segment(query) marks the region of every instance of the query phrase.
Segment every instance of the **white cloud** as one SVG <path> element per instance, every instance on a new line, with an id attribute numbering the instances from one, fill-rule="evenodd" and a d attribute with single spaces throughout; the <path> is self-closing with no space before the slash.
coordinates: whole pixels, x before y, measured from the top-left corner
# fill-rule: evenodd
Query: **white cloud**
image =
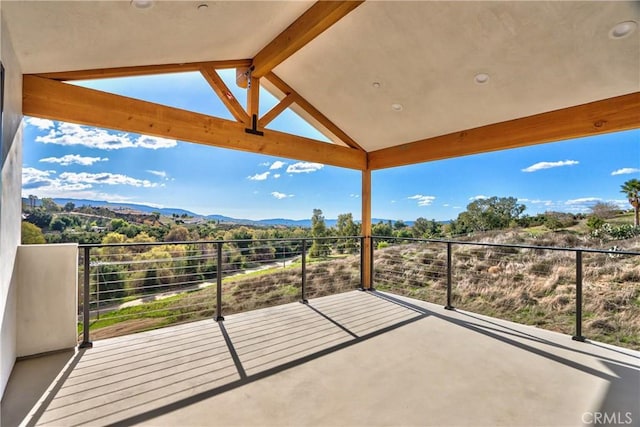
<path id="1" fill-rule="evenodd" d="M 276 161 L 272 163 L 269 169 L 271 170 L 275 170 L 280 169 L 284 166 L 286 165 L 286 163 L 281 161 Z"/>
<path id="2" fill-rule="evenodd" d="M 289 173 L 310 173 L 315 172 L 323 168 L 324 165 L 317 163 L 303 162 L 299 162 L 288 166 L 286 172 Z"/>
<path id="3" fill-rule="evenodd" d="M 80 174 L 68 175 L 62 174 L 56 178 L 54 170 L 39 170 L 34 168 L 26 167 L 22 171 L 23 190 L 22 193 L 24 197 L 32 194 L 39 197 L 92 199 L 97 200 L 107 200 L 112 202 L 123 201 L 131 201 L 130 197 L 121 196 L 113 193 L 108 194 L 93 189 L 94 183 L 107 184 L 114 184 L 121 183 L 125 185 L 140 184 L 140 182 L 119 178 L 108 180 L 96 179 L 96 176 L 89 176 L 86 182 L 81 181 L 82 176 Z M 117 176 L 114 173 L 108 175 Z M 100 174 L 88 174 L 91 175 L 102 175 Z M 141 186 L 145 186 L 143 181 Z"/>
<path id="4" fill-rule="evenodd" d="M 565 204 L 571 206 L 580 205 L 591 204 L 602 201 L 602 199 L 601 198 L 591 197 L 587 197 L 583 198 L 572 199 L 565 201 Z"/>
<path id="5" fill-rule="evenodd" d="M 247 179 L 257 181 L 263 181 L 267 179 L 270 173 L 271 172 L 267 171 L 261 174 L 256 174 L 252 176 L 247 177 Z"/>
<path id="6" fill-rule="evenodd" d="M 539 162 L 532 165 L 526 168 L 522 169 L 523 172 L 533 172 L 545 169 L 560 167 L 566 166 L 570 166 L 579 164 L 579 162 L 574 160 L 564 160 L 566 161 L 546 162 Z"/>
<path id="7" fill-rule="evenodd" d="M 441 206 L 446 207 L 450 207 L 450 205 L 448 204 L 444 204 Z"/>
<path id="8" fill-rule="evenodd" d="M 434 196 L 426 196 L 418 194 L 413 196 L 408 197 L 408 199 L 415 200 L 419 201 L 418 202 L 418 206 L 428 206 L 432 204 L 432 202 L 437 198 Z"/>
<path id="9" fill-rule="evenodd" d="M 289 194 L 289 195 L 275 191 L 270 194 L 273 196 L 273 197 L 280 200 L 281 199 L 294 197 L 294 195 L 293 194 Z"/>
<path id="10" fill-rule="evenodd" d="M 165 171 L 151 170 L 147 170 L 145 171 L 153 175 L 157 176 L 166 180 L 168 180 L 168 176 L 166 172 Z"/>
<path id="11" fill-rule="evenodd" d="M 350 194 L 350 198 L 358 198 L 361 196 L 358 194 Z"/>
<path id="12" fill-rule="evenodd" d="M 48 135 L 36 137 L 35 141 L 46 144 L 53 144 L 67 146 L 73 146 L 78 145 L 96 149 L 111 150 L 127 148 L 140 148 L 155 149 L 176 147 L 177 143 L 176 140 L 155 137 L 144 135 L 140 135 L 136 138 L 132 134 L 124 133 L 111 133 L 104 129 L 92 128 L 69 123 L 58 123 L 56 126 L 50 129 Z"/>
<path id="13" fill-rule="evenodd" d="M 277 179 L 281 177 L 281 175 L 279 174 L 274 174 L 273 177 L 275 179 Z"/>
<path id="14" fill-rule="evenodd" d="M 90 166 L 98 162 L 108 161 L 108 158 L 92 157 L 85 157 L 78 155 L 74 154 L 71 154 L 60 157 L 52 157 L 44 158 L 39 160 L 40 162 L 51 163 L 56 163 L 61 165 L 66 166 L 74 164 L 78 164 L 84 166 Z"/>
<path id="15" fill-rule="evenodd" d="M 158 184 L 147 180 L 142 180 L 120 174 L 106 173 L 88 173 L 84 172 L 80 173 L 65 172 L 59 175 L 59 179 L 66 183 L 77 184 L 89 184 L 112 185 L 127 185 L 137 187 L 149 188 L 158 186 Z"/>
<path id="16" fill-rule="evenodd" d="M 611 173 L 612 176 L 627 174 L 640 173 L 640 169 L 636 168 L 622 168 L 612 172 Z"/>
<path id="17" fill-rule="evenodd" d="M 487 199 L 490 197 L 483 195 L 477 195 L 469 198 L 470 201 L 474 201 L 482 199 Z"/>
<path id="18" fill-rule="evenodd" d="M 55 125 L 53 121 L 51 120 L 39 118 L 31 117 L 25 120 L 26 124 L 37 128 L 40 130 L 47 130 L 51 128 Z"/>

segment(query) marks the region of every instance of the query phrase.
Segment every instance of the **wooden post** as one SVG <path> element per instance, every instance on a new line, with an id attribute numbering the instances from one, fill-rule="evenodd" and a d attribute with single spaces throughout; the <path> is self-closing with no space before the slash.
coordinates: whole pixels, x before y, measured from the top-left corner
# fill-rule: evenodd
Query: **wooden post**
<path id="1" fill-rule="evenodd" d="M 371 169 L 367 169 L 362 171 L 362 211 L 361 216 L 362 220 L 361 233 L 364 237 L 362 250 L 364 251 L 363 264 L 362 287 L 365 289 L 371 289 L 371 268 L 373 260 L 372 261 L 371 240 Z"/>
<path id="2" fill-rule="evenodd" d="M 260 80 L 259 78 L 251 77 L 250 80 L 250 85 L 247 92 L 247 112 L 250 118 L 253 118 L 254 114 L 257 118 L 259 114 L 259 100 Z"/>

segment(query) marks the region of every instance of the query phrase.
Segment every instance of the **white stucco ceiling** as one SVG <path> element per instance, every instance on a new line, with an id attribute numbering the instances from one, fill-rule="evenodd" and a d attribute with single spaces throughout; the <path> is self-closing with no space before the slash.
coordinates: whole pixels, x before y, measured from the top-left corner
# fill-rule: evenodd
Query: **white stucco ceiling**
<path id="1" fill-rule="evenodd" d="M 521 1 L 493 2 L 427 1 L 367 1 L 276 68 L 274 72 L 368 151 L 638 91 L 640 87 L 640 30 L 621 40 L 610 39 L 609 32 L 616 23 L 629 20 L 640 22 L 640 2 L 561 1 L 535 2 Z M 24 73 L 35 73 L 139 65 L 250 58 L 307 9 L 312 2 L 205 2 L 210 6 L 202 12 L 196 8 L 202 1 L 161 1 L 142 11 L 131 7 L 129 1 L 41 2 L 3 0 L 3 22 L 7 25 Z M 473 77 L 482 71 L 491 77 L 485 85 L 476 84 Z M 402 104 L 402 112 L 392 111 L 391 104 Z"/>
<path id="2" fill-rule="evenodd" d="M 55 1 L 3 0 L 2 11 L 25 74 L 87 69 L 251 58 L 269 41 L 275 37 L 308 8 L 312 5 L 312 1 L 291 2 L 281 1 L 157 1 L 149 9 L 137 9 L 128 0 L 86 1 Z M 207 3 L 208 8 L 198 9 L 198 5 Z"/>

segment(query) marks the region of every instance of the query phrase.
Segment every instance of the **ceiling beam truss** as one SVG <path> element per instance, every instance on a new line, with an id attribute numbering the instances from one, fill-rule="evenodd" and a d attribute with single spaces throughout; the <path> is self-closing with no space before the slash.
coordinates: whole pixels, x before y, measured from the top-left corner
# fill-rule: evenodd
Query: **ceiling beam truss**
<path id="1" fill-rule="evenodd" d="M 300 17 L 255 55 L 252 62 L 252 75 L 258 78 L 263 77 L 285 60 L 360 5 L 364 1 L 318 1 L 303 13 Z"/>
<path id="2" fill-rule="evenodd" d="M 630 94 L 589 103 L 463 131 L 369 152 L 368 156 L 370 169 L 382 169 L 487 152 L 528 146 L 532 145 L 633 129 L 640 127 L 640 91 Z"/>
<path id="3" fill-rule="evenodd" d="M 36 74 L 40 77 L 61 81 L 84 80 L 141 76 L 174 73 L 199 71 L 206 68 L 218 69 L 241 68 L 251 66 L 251 59 L 240 59 L 234 60 L 214 61 L 155 65 L 124 67 L 58 72 Z"/>
<path id="4" fill-rule="evenodd" d="M 259 127 L 264 128 L 272 121 L 295 102 L 296 96 L 292 94 L 288 94 L 277 104 L 270 110 L 261 117 L 259 121 Z"/>
<path id="5" fill-rule="evenodd" d="M 215 69 L 211 68 L 202 68 L 200 72 L 210 85 L 214 91 L 236 120 L 247 125 L 250 123 L 250 117 L 234 96 Z"/>
<path id="6" fill-rule="evenodd" d="M 366 153 L 359 150 L 275 131 L 265 131 L 262 137 L 245 132 L 245 124 L 108 93 L 25 74 L 23 78 L 23 111 L 25 115 L 143 134 L 262 154 L 361 170 L 366 169 Z"/>

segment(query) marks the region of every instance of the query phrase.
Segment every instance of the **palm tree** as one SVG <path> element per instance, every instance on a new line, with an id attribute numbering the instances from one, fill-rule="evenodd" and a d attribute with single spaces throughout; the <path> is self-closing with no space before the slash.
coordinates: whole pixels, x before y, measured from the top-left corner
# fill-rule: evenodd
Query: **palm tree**
<path id="1" fill-rule="evenodd" d="M 626 194 L 629 202 L 635 211 L 635 217 L 634 224 L 636 227 L 640 225 L 640 180 L 636 179 L 632 179 L 627 181 L 621 185 L 621 192 Z"/>

